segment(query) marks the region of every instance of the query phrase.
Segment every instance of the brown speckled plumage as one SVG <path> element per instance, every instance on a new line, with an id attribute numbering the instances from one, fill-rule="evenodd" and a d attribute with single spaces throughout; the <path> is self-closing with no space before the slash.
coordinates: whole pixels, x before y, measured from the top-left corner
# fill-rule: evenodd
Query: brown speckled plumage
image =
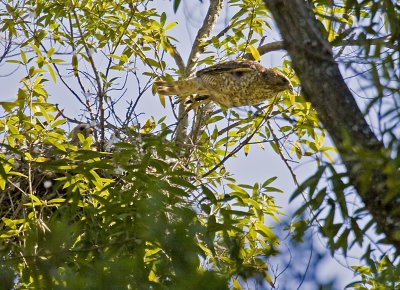
<path id="1" fill-rule="evenodd" d="M 78 125 L 71 131 L 71 143 L 75 145 L 78 145 L 80 141 L 79 140 L 78 133 L 82 134 L 84 138 L 86 138 L 90 136 L 92 134 L 93 130 L 90 126 L 91 125 L 83 123 Z"/>
<path id="2" fill-rule="evenodd" d="M 257 62 L 246 60 L 234 60 L 220 63 L 201 70 L 197 72 L 195 77 L 189 79 L 170 82 L 159 81 L 155 83 L 159 94 L 168 95 L 176 95 L 180 97 L 185 97 L 194 94 L 202 96 L 202 99 L 209 99 L 227 108 L 259 104 L 267 99 L 275 97 L 278 93 L 288 89 L 293 89 L 290 81 L 283 73 L 271 68 L 266 68 Z"/>

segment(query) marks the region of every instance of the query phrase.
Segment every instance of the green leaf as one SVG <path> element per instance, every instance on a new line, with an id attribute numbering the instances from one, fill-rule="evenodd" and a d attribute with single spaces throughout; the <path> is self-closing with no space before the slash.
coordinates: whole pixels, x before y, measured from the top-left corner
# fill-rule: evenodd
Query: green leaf
<path id="1" fill-rule="evenodd" d="M 319 166 L 319 167 L 316 173 L 305 181 L 296 189 L 292 195 L 289 200 L 290 202 L 292 201 L 298 196 L 305 191 L 305 189 L 309 188 L 309 196 L 312 197 L 319 182 L 321 178 L 323 173 L 325 172 L 326 166 Z"/>
<path id="2" fill-rule="evenodd" d="M 78 76 L 78 58 L 76 54 L 73 54 L 72 57 L 72 66 L 75 78 L 76 77 Z"/>
<path id="3" fill-rule="evenodd" d="M 213 192 L 206 186 L 202 184 L 201 187 L 202 191 L 206 196 L 209 201 L 213 204 L 214 204 L 218 201 L 217 200 Z"/>
<path id="4" fill-rule="evenodd" d="M 249 145 L 248 143 L 243 146 L 245 156 L 247 156 L 249 152 L 250 148 L 250 143 Z"/>
<path id="5" fill-rule="evenodd" d="M 46 202 L 50 205 L 60 205 L 60 204 L 65 202 L 65 199 L 63 198 L 56 198 L 52 199 Z"/>
<path id="6" fill-rule="evenodd" d="M 56 83 L 57 77 L 56 79 L 56 75 L 51 65 L 49 64 L 47 64 L 47 67 L 50 74 L 54 83 Z"/>
<path id="7" fill-rule="evenodd" d="M 189 182 L 183 178 L 177 177 L 170 177 L 170 181 L 178 185 L 180 185 L 188 189 L 196 190 L 197 188 L 198 187 L 194 185 L 190 182 Z"/>
<path id="8" fill-rule="evenodd" d="M 146 58 L 145 60 L 148 65 L 152 67 L 161 68 L 162 68 L 162 66 L 159 61 L 149 58 Z"/>
<path id="9" fill-rule="evenodd" d="M 160 17 L 160 22 L 161 26 L 164 26 L 166 22 L 166 14 L 167 13 L 163 12 Z"/>
<path id="10" fill-rule="evenodd" d="M 272 177 L 267 180 L 263 183 L 261 187 L 264 188 L 266 187 L 278 178 L 275 176 L 273 177 Z"/>
<path id="11" fill-rule="evenodd" d="M 167 30 L 171 29 L 177 25 L 177 23 L 176 22 L 172 22 L 170 23 L 163 29 Z"/>
<path id="12" fill-rule="evenodd" d="M 23 64 L 21 61 L 17 60 L 6 60 L 6 62 L 10 63 Z"/>
<path id="13" fill-rule="evenodd" d="M 268 238 L 268 239 L 275 238 L 275 236 L 272 232 L 271 229 L 262 223 L 260 222 L 258 222 L 254 224 L 256 231 L 262 235 L 263 237 Z"/>
<path id="14" fill-rule="evenodd" d="M 227 215 L 225 214 L 229 215 L 234 216 L 232 215 L 241 216 L 253 216 L 253 214 L 252 213 L 236 210 L 230 210 L 222 208 L 220 212 L 222 213 L 220 214 Z"/>
<path id="15" fill-rule="evenodd" d="M 25 203 L 24 205 L 30 206 L 34 205 L 32 206 L 39 206 L 43 205 L 43 202 L 36 196 L 32 194 L 28 194 L 28 198 L 29 197 L 31 198 L 31 202 L 29 203 Z"/>
<path id="16" fill-rule="evenodd" d="M 260 61 L 261 57 L 259 52 L 254 46 L 250 45 L 248 46 L 248 50 L 251 54 L 254 59 L 254 60 L 259 61 Z"/>
<path id="17" fill-rule="evenodd" d="M 233 289 L 236 290 L 242 290 L 242 288 L 240 284 L 237 279 L 233 279 Z"/>
<path id="18" fill-rule="evenodd" d="M 30 43 L 30 45 L 34 50 L 36 52 L 38 56 L 42 56 L 42 54 L 38 47 L 34 44 L 32 43 Z"/>
<path id="19" fill-rule="evenodd" d="M 241 187 L 235 184 L 228 184 L 228 188 L 229 187 L 233 190 L 237 192 L 241 193 L 246 196 L 249 196 L 247 192 Z"/>
<path id="20" fill-rule="evenodd" d="M 282 126 L 281 128 L 280 126 L 280 131 L 283 133 L 287 132 L 291 130 L 292 130 L 292 126 Z"/>
<path id="21" fill-rule="evenodd" d="M 48 50 L 47 54 L 47 58 L 51 58 L 51 57 L 55 51 L 55 49 L 56 48 L 52 47 Z"/>
<path id="22" fill-rule="evenodd" d="M 53 63 L 63 63 L 66 61 L 62 59 L 53 59 L 55 58 L 52 59 L 48 62 Z"/>
<path id="23" fill-rule="evenodd" d="M 181 0 L 174 0 L 173 7 L 174 13 L 176 13 L 180 4 Z"/>
<path id="24" fill-rule="evenodd" d="M 7 112 L 11 113 L 13 109 L 17 106 L 17 103 L 15 102 L 0 102 L 0 106 L 2 106 L 6 112 Z"/>
<path id="25" fill-rule="evenodd" d="M 283 193 L 283 191 L 277 188 L 273 187 L 266 187 L 263 189 L 267 192 L 276 192 Z"/>

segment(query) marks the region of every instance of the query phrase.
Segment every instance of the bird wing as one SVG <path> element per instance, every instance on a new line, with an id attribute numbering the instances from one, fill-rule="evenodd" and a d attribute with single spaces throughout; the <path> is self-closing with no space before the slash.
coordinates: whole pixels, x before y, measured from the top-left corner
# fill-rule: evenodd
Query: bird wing
<path id="1" fill-rule="evenodd" d="M 208 67 L 198 71 L 196 74 L 197 78 L 198 77 L 205 74 L 211 74 L 224 72 L 229 71 L 250 71 L 254 70 L 261 71 L 265 70 L 265 69 L 262 65 L 257 62 L 248 60 L 231 60 L 233 61 L 228 61 L 219 63 L 215 65 Z"/>

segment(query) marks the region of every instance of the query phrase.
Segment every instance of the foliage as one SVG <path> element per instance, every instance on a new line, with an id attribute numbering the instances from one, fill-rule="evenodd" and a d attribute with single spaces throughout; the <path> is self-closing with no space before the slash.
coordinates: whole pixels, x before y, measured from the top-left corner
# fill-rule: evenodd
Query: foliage
<path id="1" fill-rule="evenodd" d="M 326 140 L 314 109 L 302 96 L 287 92 L 254 109 L 225 111 L 205 105 L 183 109 L 170 99 L 172 113 L 157 120 L 138 112 L 138 104 L 145 98 L 151 98 L 153 80 L 161 78 L 169 80 L 185 75 L 185 64 L 178 48 L 183 39 L 171 37 L 177 23 L 169 20 L 166 13 L 152 1 L 31 1 L 20 3 L 5 1 L 0 7 L 3 54 L 0 60 L 11 71 L 24 71 L 16 97 L 0 103 L 3 115 L 0 121 L 0 250 L 2 254 L 0 281 L 6 288 L 109 289 L 240 289 L 250 283 L 276 289 L 280 281 L 274 279 L 270 259 L 280 252 L 280 240 L 272 223 L 279 223 L 282 212 L 274 197 L 282 191 L 274 186 L 275 176 L 251 185 L 243 184 L 232 176 L 225 162 L 240 153 L 251 154 L 255 145 L 264 150 L 271 148 L 288 168 L 294 181 L 299 182 L 290 162 L 316 161 L 317 173 L 300 185 L 293 196 L 308 195 L 287 232 L 294 240 L 301 241 L 308 227 L 317 227 L 332 253 L 339 250 L 346 255 L 354 244 L 365 246 L 373 221 L 366 222 L 367 212 L 361 207 L 351 208 L 352 189 L 334 162 L 335 150 Z M 381 5 L 369 0 L 362 5 L 353 0 L 336 5 L 331 1 L 311 1 L 330 42 L 336 47 L 338 60 L 346 67 L 358 75 L 362 67 L 355 61 L 363 59 L 369 66 L 364 81 L 375 88 L 375 97 L 363 104 L 366 114 L 378 111 L 379 134 L 388 145 L 388 152 L 366 157 L 387 163 L 387 171 L 398 172 L 398 158 L 397 138 L 400 110 L 395 98 L 398 94 L 398 56 L 393 48 L 396 44 L 396 8 L 387 1 Z M 261 45 L 271 31 L 271 19 L 261 0 L 231 1 L 226 4 L 233 13 L 226 28 L 219 33 L 207 36 L 198 49 L 204 52 L 196 65 L 208 65 L 233 57 L 262 58 Z M 383 276 L 396 281 L 395 265 L 389 253 L 382 268 L 375 266 L 373 242 L 365 252 L 364 259 L 372 270 L 361 264 L 354 268 L 362 276 L 364 285 L 380 284 Z M 60 97 L 68 98 L 82 110 L 79 116 L 69 116 L 51 100 Z M 85 122 L 94 130 L 90 137 L 78 134 L 78 144 L 71 141 L 70 127 Z M 186 144 L 175 142 L 183 115 L 190 116 Z M 281 67 L 296 88 L 300 85 L 286 57 Z M 382 35 L 373 21 L 382 13 L 387 35 Z M 392 179 L 390 185 L 392 199 L 399 180 Z M 349 44 L 356 45 L 359 49 L 351 59 Z M 167 108 L 167 100 L 160 95 L 160 103 Z M 183 2 L 174 0 L 175 12 Z"/>
<path id="2" fill-rule="evenodd" d="M 355 266 L 353 267 L 356 272 L 360 274 L 361 280 L 350 284 L 347 286 L 348 288 L 353 287 L 352 289 L 362 290 L 365 289 L 396 289 L 399 287 L 399 283 L 398 279 L 399 275 L 399 271 L 398 266 L 393 265 L 387 257 L 383 257 L 383 259 L 379 261 L 372 264 L 371 267 L 363 266 Z"/>

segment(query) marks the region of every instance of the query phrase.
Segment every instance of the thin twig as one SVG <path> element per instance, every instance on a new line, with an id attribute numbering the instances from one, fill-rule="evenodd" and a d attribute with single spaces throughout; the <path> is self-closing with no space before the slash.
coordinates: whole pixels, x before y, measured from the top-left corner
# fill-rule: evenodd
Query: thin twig
<path id="1" fill-rule="evenodd" d="M 281 150 L 279 150 L 280 144 L 279 145 L 279 140 L 275 133 L 274 132 L 271 125 L 269 121 L 267 120 L 266 124 L 276 145 L 278 150 L 277 150 L 279 155 L 284 163 L 288 169 L 296 186 L 299 187 L 300 185 L 295 174 L 293 170 L 289 164 L 288 161 L 283 154 Z M 307 200 L 303 194 L 303 197 L 307 203 Z"/>
<path id="2" fill-rule="evenodd" d="M 204 177 L 202 178 L 206 177 L 212 173 L 220 167 L 231 157 L 242 149 L 253 137 L 258 131 L 259 128 L 268 121 L 268 118 L 271 114 L 267 113 L 256 127 L 252 133 L 246 138 L 233 150 L 227 155 L 216 165 L 210 170 L 201 176 Z"/>

